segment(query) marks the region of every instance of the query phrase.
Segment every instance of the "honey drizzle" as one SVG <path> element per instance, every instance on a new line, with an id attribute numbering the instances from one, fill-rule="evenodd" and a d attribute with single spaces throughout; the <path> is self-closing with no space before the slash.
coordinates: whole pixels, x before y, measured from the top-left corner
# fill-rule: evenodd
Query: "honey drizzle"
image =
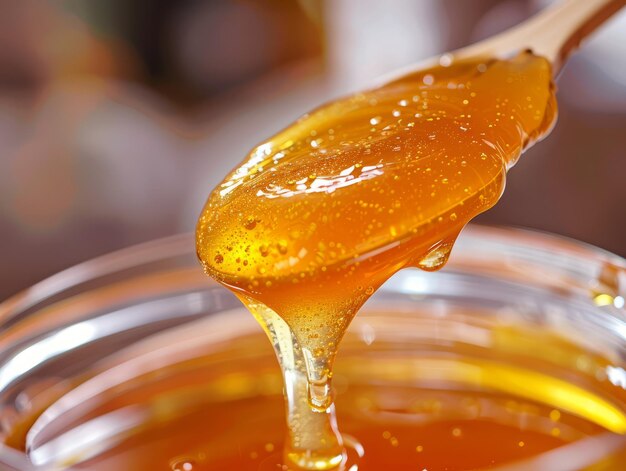
<path id="1" fill-rule="evenodd" d="M 359 308 L 389 276 L 409 265 L 432 271 L 444 265 L 457 236 L 467 222 L 496 203 L 504 188 L 505 174 L 526 147 L 548 133 L 557 115 L 549 61 L 526 52 L 510 60 L 482 60 L 460 61 L 413 73 L 374 89 L 320 107 L 254 149 L 211 195 L 197 225 L 197 250 L 206 272 L 238 295 L 262 325 L 272 341 L 284 374 L 291 445 L 285 452 L 290 462 L 304 469 L 329 469 L 337 467 L 342 443 L 336 427 L 331 391 L 332 365 L 343 334 Z"/>
<path id="2" fill-rule="evenodd" d="M 290 448 L 285 451 L 288 461 L 303 469 L 329 469 L 337 467 L 344 459 L 345 454 L 342 438 L 338 431 L 329 376 L 315 376 L 330 371 L 331 367 L 326 365 L 315 365 L 315 360 L 306 347 L 301 347 L 297 337 L 286 322 L 281 317 L 266 306 L 251 299 L 240 298 L 265 330 L 274 348 L 281 366 L 283 377 Z"/>

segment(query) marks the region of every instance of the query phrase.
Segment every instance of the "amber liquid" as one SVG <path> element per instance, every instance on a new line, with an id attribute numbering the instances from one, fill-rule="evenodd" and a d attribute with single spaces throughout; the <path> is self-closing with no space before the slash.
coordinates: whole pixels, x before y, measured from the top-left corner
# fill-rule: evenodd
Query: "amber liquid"
<path id="1" fill-rule="evenodd" d="M 207 273 L 236 293 L 261 323 L 274 346 L 284 374 L 289 440 L 284 454 L 291 465 L 305 469 L 340 469 L 345 458 L 343 440 L 337 428 L 332 393 L 333 362 L 346 329 L 362 304 L 395 272 L 410 265 L 433 271 L 444 265 L 457 235 L 470 219 L 494 205 L 503 191 L 506 172 L 528 145 L 547 133 L 554 121 L 556 109 L 549 62 L 526 52 L 511 60 L 442 61 L 443 65 L 404 76 L 385 85 L 320 107 L 253 150 L 246 160 L 215 189 L 203 211 L 197 229 L 197 251 Z"/>
<path id="2" fill-rule="evenodd" d="M 568 450 L 564 458 L 558 455 L 548 468 L 529 465 L 522 469 L 571 469 L 564 466 L 588 440 L 599 440 L 593 449 L 609 445 L 600 455 L 575 457 L 579 469 L 620 470 L 626 456 L 626 441 L 619 434 L 626 431 L 626 391 L 606 379 L 612 362 L 564 339 L 550 331 L 493 321 L 490 313 L 458 308 L 444 318 L 433 315 L 433 304 L 417 310 L 397 309 L 370 310 L 358 317 L 345 339 L 335 369 L 336 404 L 347 456 L 345 469 L 364 471 L 392 469 L 464 470 L 497 469 L 547 453 Z M 103 372 L 99 382 L 109 388 L 76 407 L 69 407 L 53 433 L 29 450 L 34 460 L 48 459 L 45 470 L 63 466 L 90 471 L 128 470 L 139 471 L 268 471 L 294 469 L 283 456 L 286 436 L 281 376 L 270 346 L 261 333 L 250 329 L 248 313 L 230 312 L 218 322 L 242 327 L 240 335 L 223 342 L 207 341 L 205 346 L 197 345 L 200 354 L 148 373 L 133 367 L 133 375 L 119 385 L 114 382 L 119 372 Z M 13 447 L 23 449 L 29 420 L 5 440 Z M 189 327 L 198 333 L 220 331 L 210 318 L 207 323 Z M 179 351 L 184 350 L 188 331 L 179 332 Z M 100 437 L 96 443 L 80 444 L 86 434 Z M 466 322 L 469 317 L 486 319 L 472 324 Z"/>
<path id="3" fill-rule="evenodd" d="M 615 440 L 626 429 L 625 390 L 606 380 L 612 362 L 539 328 L 484 322 L 466 324 L 468 318 L 492 319 L 487 312 L 472 312 L 459 308 L 443 318 L 432 315 L 433 306 L 422 306 L 423 312 L 405 309 L 370 310 L 359 317 L 347 335 L 334 372 L 338 420 L 346 437 L 347 469 L 378 471 L 392 464 L 396 469 L 467 470 L 501 466 L 597 438 Z M 241 327 L 241 334 L 228 341 L 196 346 L 198 355 L 146 374 L 135 366 L 129 379 L 116 385 L 117 372 L 104 372 L 99 382 L 108 387 L 102 394 L 66 411 L 69 417 L 56 426 L 57 436 L 46 433 L 54 448 L 41 441 L 29 451 L 34 460 L 53 455 L 47 466 L 64 465 L 87 470 L 183 471 L 268 470 L 282 469 L 286 433 L 281 377 L 270 346 L 260 332 L 251 331 L 246 313 L 229 312 L 216 326 L 210 318 L 206 324 L 190 327 L 199 334 L 218 331 L 225 323 Z M 577 461 L 581 468 L 618 470 L 626 457 L 626 445 L 623 441 L 589 462 Z M 29 419 L 5 440 L 12 446 L 23 450 Z M 92 422 L 87 435 L 98 434 L 99 441 L 78 446 L 87 433 L 81 427 Z M 177 351 L 184 350 L 189 331 L 180 332 Z M 50 390 L 50 403 L 58 398 Z M 456 327 L 463 322 L 463 332 Z"/>

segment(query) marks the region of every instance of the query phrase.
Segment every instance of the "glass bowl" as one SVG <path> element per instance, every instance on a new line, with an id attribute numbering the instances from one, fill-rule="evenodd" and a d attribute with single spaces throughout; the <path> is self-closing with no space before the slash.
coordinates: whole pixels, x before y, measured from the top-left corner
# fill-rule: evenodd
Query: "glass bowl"
<path id="1" fill-rule="evenodd" d="M 192 235 L 182 235 L 136 246 L 80 264 L 47 279 L 0 305 L 0 444 L 0 468 L 24 471 L 39 469 L 100 469 L 97 460 L 149 423 L 167 421 L 203 404 L 201 397 L 180 392 L 181 377 L 187 386 L 197 379 L 239 375 L 237 394 L 280 394 L 280 380 L 272 351 L 260 328 L 232 294 L 204 275 L 196 259 Z M 388 281 L 372 298 L 354 320 L 337 360 L 335 383 L 339 400 L 351 375 L 360 374 L 375 382 L 421 381 L 430 385 L 461 381 L 528 396 L 538 391 L 523 391 L 531 386 L 510 381 L 502 371 L 489 379 L 484 374 L 446 373 L 445 362 L 462 350 L 468 357 L 528 363 L 554 380 L 576 383 L 580 390 L 602 400 L 585 404 L 564 395 L 555 399 L 576 415 L 592 417 L 608 430 L 526 460 L 489 469 L 556 469 L 583 469 L 613 455 L 606 469 L 626 458 L 626 315 L 624 304 L 626 289 L 626 261 L 597 248 L 556 236 L 526 230 L 470 226 L 461 234 L 446 268 L 433 274 L 407 268 Z M 376 362 L 376 358 L 410 359 L 411 371 Z M 214 398 L 225 392 L 214 380 L 203 396 Z M 245 372 L 252 368 L 264 381 L 246 382 Z"/>

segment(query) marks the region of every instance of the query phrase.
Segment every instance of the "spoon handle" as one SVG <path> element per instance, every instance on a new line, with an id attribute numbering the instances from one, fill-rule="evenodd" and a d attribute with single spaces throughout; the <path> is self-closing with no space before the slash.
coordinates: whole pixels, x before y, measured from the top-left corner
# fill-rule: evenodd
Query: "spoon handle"
<path id="1" fill-rule="evenodd" d="M 523 23 L 502 33 L 475 44 L 454 52 L 454 57 L 494 56 L 498 57 L 507 56 L 528 49 L 534 53 L 544 57 L 552 63 L 554 77 L 558 75 L 568 58 L 591 33 L 613 15 L 626 5 L 626 0 L 567 0 L 547 8 Z"/>

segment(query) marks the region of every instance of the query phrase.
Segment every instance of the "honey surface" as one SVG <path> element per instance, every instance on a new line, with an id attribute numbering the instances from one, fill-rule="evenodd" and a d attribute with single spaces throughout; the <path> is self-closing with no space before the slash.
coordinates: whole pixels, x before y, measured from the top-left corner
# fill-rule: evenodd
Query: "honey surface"
<path id="1" fill-rule="evenodd" d="M 509 415 L 510 424 L 497 423 L 491 417 L 451 418 L 417 424 L 400 420 L 379 423 L 359 407 L 358 401 L 338 402 L 342 431 L 355 436 L 366 451 L 362 458 L 351 457 L 357 462 L 359 471 L 380 471 L 391 465 L 400 470 L 415 468 L 433 470 L 471 470 L 509 462 L 537 455 L 568 443 L 568 438 L 551 435 L 552 430 L 570 429 L 570 422 L 579 423 L 576 418 L 564 416 L 557 425 L 549 420 L 550 409 L 527 404 L 515 404 L 519 407 L 534 411 L 527 416 L 546 421 L 545 430 L 519 429 L 515 412 L 505 412 L 506 397 L 484 397 L 479 394 L 455 396 L 439 392 L 436 399 L 430 390 L 418 391 L 423 394 L 423 401 L 415 401 L 415 407 L 441 407 L 440 415 L 444 415 L 448 403 L 469 404 L 468 410 L 481 406 L 486 411 Z M 282 401 L 281 396 L 277 395 L 263 400 L 239 401 L 206 407 L 201 411 L 181 417 L 176 422 L 147 430 L 110 452 L 75 468 L 92 471 L 107 471 L 113 469 L 145 471 L 279 471 L 283 462 L 281 453 L 285 436 Z M 350 390 L 353 399 L 368 400 L 369 390 Z M 396 410 L 394 414 L 419 421 L 418 414 L 410 410 Z M 222 428 L 210 427 L 213 433 L 207 431 L 207 424 L 222 424 Z M 592 424 L 583 424 L 592 433 L 599 432 Z"/>
<path id="2" fill-rule="evenodd" d="M 364 451 L 360 458 L 357 448 L 348 443 L 349 471 L 412 470 L 474 470 L 502 466 L 612 431 L 621 432 L 626 424 L 626 412 L 619 404 L 626 398 L 624 389 L 592 379 L 609 363 L 607 359 L 591 355 L 583 369 L 577 368 L 575 359 L 590 353 L 538 329 L 523 331 L 505 326 L 491 331 L 492 345 L 480 352 L 468 344 L 447 342 L 438 346 L 449 353 L 442 356 L 426 342 L 401 348 L 383 333 L 369 346 L 360 337 L 358 329 L 348 333 L 344 351 L 336 367 L 338 419 L 344 434 L 354 436 Z M 122 470 L 145 471 L 282 471 L 285 430 L 281 380 L 267 340 L 259 335 L 237 338 L 217 351 L 207 348 L 206 355 L 161 370 L 149 380 L 141 376 L 132 379 L 118 391 L 109 391 L 80 422 L 121 410 L 130 416 L 138 410 L 145 420 L 135 428 L 101 441 L 101 449 L 86 448 L 68 456 L 73 469 L 96 471 Z M 580 464 L 583 469 L 621 470 L 626 444 L 604 455 L 604 469 Z M 391 316 L 400 324 L 389 329 L 403 328 L 397 312 L 378 312 L 366 322 Z M 12 446 L 23 448 L 25 430 L 11 437 Z M 67 440 L 78 441 L 83 433 L 78 426 Z M 413 312 L 406 317 L 413 320 L 424 314 Z M 445 322 L 438 326 L 445 332 Z"/>
<path id="3" fill-rule="evenodd" d="M 323 443 L 327 454 L 336 458 L 342 442 L 336 430 L 330 385 L 333 361 L 343 334 L 358 309 L 386 279 L 405 266 L 417 266 L 430 271 L 442 267 L 459 232 L 470 219 L 494 205 L 503 191 L 506 171 L 529 144 L 546 134 L 555 120 L 556 110 L 549 62 L 526 52 L 510 60 L 483 60 L 454 62 L 404 76 L 379 87 L 320 107 L 257 147 L 210 195 L 197 226 L 197 251 L 207 273 L 237 293 L 266 330 L 276 348 L 285 375 L 292 446 L 309 460 L 304 467 L 320 469 L 334 467 L 332 460 L 325 465 L 310 456 L 317 443 Z M 310 412 L 311 407 L 327 414 L 325 418 Z"/>
<path id="4" fill-rule="evenodd" d="M 406 310 L 406 305 L 371 307 L 359 317 L 347 333 L 335 370 L 336 405 L 349 460 L 344 469 L 353 471 L 409 470 L 452 471 L 491 469 L 566 447 L 578 447 L 586 440 L 604 436 L 622 443 L 590 461 L 575 460 L 581 469 L 621 471 L 626 457 L 626 389 L 601 377 L 608 367 L 618 368 L 614 362 L 533 323 L 525 328 L 507 324 L 464 324 L 462 319 L 494 318 L 495 312 L 456 307 L 444 317 L 433 314 L 435 300 L 411 304 L 415 309 Z M 99 382 L 110 385 L 86 404 L 66 409 L 70 416 L 44 437 L 31 443 L 30 455 L 43 460 L 42 469 L 160 471 L 295 471 L 294 466 L 284 467 L 283 449 L 286 437 L 282 382 L 270 345 L 261 333 L 249 328 L 251 320 L 242 311 L 233 311 L 227 319 L 210 320 L 194 327 L 201 332 L 215 333 L 225 324 L 244 327 L 245 334 L 229 337 L 222 342 L 207 341 L 204 348 L 189 346 L 196 354 L 147 372 L 131 362 L 123 372 L 123 382 L 114 383 L 119 371 L 105 371 Z M 24 451 L 33 421 L 59 400 L 55 391 L 34 410 L 24 410 L 23 424 L 12 428 L 10 436 L 0 438 L 11 447 Z M 437 331 L 438 335 L 405 337 L 411 331 Z M 459 322 L 468 331 L 480 331 L 476 336 L 459 335 Z M 362 336 L 365 326 L 374 334 L 369 338 Z M 58 385 L 71 393 L 75 384 Z M 561 460 L 554 466 L 539 469 L 559 470 Z"/>

